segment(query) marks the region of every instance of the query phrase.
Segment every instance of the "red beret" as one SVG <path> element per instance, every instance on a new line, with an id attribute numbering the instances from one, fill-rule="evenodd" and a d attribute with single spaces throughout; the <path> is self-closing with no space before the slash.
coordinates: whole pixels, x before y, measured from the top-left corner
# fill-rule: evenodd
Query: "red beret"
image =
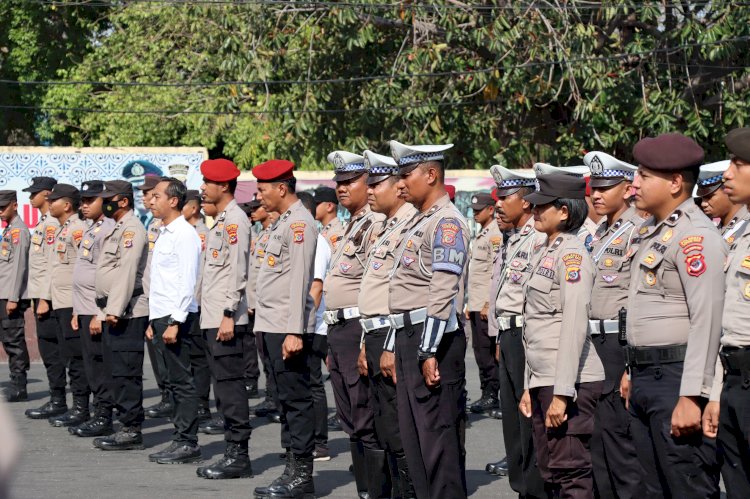
<path id="1" fill-rule="evenodd" d="M 639 164 L 652 170 L 663 171 L 675 171 L 698 167 L 704 163 L 704 151 L 694 140 L 679 133 L 666 133 L 653 138 L 647 137 L 640 140 L 633 148 L 633 156 Z"/>
<path id="2" fill-rule="evenodd" d="M 216 182 L 228 182 L 237 179 L 240 175 L 240 171 L 234 163 L 227 159 L 210 159 L 202 162 L 200 166 L 200 171 L 205 179 Z"/>
<path id="3" fill-rule="evenodd" d="M 456 190 L 455 186 L 447 184 L 446 183 L 445 188 L 445 189 L 448 194 L 451 201 L 455 201 Z"/>
<path id="4" fill-rule="evenodd" d="M 252 167 L 252 173 L 259 182 L 276 182 L 293 178 L 294 163 L 287 160 L 281 160 L 273 159 Z"/>

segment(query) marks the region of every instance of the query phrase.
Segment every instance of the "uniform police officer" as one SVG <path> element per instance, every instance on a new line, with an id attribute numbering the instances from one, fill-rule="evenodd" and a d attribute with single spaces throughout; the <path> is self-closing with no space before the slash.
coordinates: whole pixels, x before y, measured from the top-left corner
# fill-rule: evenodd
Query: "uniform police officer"
<path id="1" fill-rule="evenodd" d="M 349 438 L 355 477 L 358 492 L 363 493 L 368 489 L 364 458 L 364 449 L 379 450 L 379 444 L 376 437 L 370 396 L 369 379 L 359 373 L 357 363 L 360 352 L 361 327 L 359 323 L 358 297 L 366 256 L 371 244 L 371 233 L 378 231 L 384 216 L 371 211 L 367 202 L 367 173 L 362 156 L 342 151 L 330 153 L 328 159 L 335 167 L 335 177 L 337 194 L 340 204 L 349 211 L 351 218 L 347 225 L 343 239 L 339 241 L 330 263 L 329 272 L 324 282 L 324 292 L 326 311 L 323 318 L 328 325 L 328 342 L 330 353 L 329 368 L 338 417 Z"/>
<path id="2" fill-rule="evenodd" d="M 494 200 L 490 193 L 479 192 L 471 198 L 474 217 L 480 228 L 472 243 L 468 271 L 468 302 L 465 315 L 471 326 L 472 343 L 475 359 L 479 368 L 481 396 L 479 400 L 470 406 L 470 410 L 475 413 L 482 413 L 499 408 L 498 394 L 499 384 L 495 355 L 495 338 L 488 334 L 489 292 L 494 257 L 500 249 L 502 238 L 498 227 L 494 220 Z"/>
<path id="3" fill-rule="evenodd" d="M 248 253 L 250 246 L 250 225 L 245 214 L 233 198 L 240 172 L 234 163 L 225 159 L 205 160 L 200 166 L 204 181 L 201 190 L 204 203 L 213 205 L 212 209 L 217 214 L 206 241 L 206 255 L 202 274 L 200 316 L 201 327 L 209 354 L 210 368 L 215 381 L 215 395 L 217 406 L 225 420 L 225 455 L 213 464 L 196 469 L 199 477 L 217 479 L 251 477 L 252 471 L 248 450 L 248 446 L 251 430 L 244 377 L 244 336 L 248 331 L 248 318 L 245 291 L 247 280 Z"/>
<path id="4" fill-rule="evenodd" d="M 652 213 L 637 233 L 639 248 L 633 258 L 628 304 L 626 357 L 631 373 L 630 407 L 634 440 L 644 474 L 642 481 L 648 497 L 718 497 L 718 473 L 715 443 L 702 437 L 701 416 L 712 386 L 721 330 L 724 285 L 722 270 L 727 250 L 716 228 L 694 204 L 691 193 L 704 157 L 703 149 L 691 139 L 675 133 L 641 139 L 634 147 L 633 156 L 640 166 L 634 181 L 636 208 Z"/>
<path id="5" fill-rule="evenodd" d="M 628 498 L 636 496 L 641 474 L 628 422 L 629 416 L 620 392 L 620 382 L 625 373 L 625 359 L 618 335 L 620 311 L 626 308 L 630 278 L 632 257 L 636 249 L 630 243 L 644 221 L 629 204 L 631 185 L 636 167 L 602 152 L 591 151 L 584 158 L 584 162 L 591 170 L 590 184 L 593 210 L 604 219 L 595 234 L 591 252 L 595 271 L 591 303 L 590 322 L 594 346 L 604 366 L 605 380 L 601 397 L 597 405 L 593 438 L 591 444 L 595 487 L 600 498 Z"/>
<path id="6" fill-rule="evenodd" d="M 116 222 L 103 214 L 103 199 L 100 195 L 104 188 L 104 182 L 97 180 L 83 182 L 81 188 L 82 201 L 81 210 L 84 218 L 91 222 L 85 229 L 79 247 L 73 278 L 73 329 L 80 337 L 85 373 L 93 396 L 94 418 L 68 430 L 73 434 L 82 437 L 106 436 L 112 433 L 112 413 L 114 402 L 109 379 L 105 374 L 109 366 L 104 365 L 102 334 L 104 318 L 96 304 L 96 271 L 98 262 L 101 256 L 104 239 L 111 232 Z"/>
<path id="7" fill-rule="evenodd" d="M 30 305 L 27 292 L 28 271 L 27 267 L 30 239 L 28 227 L 17 213 L 18 206 L 16 192 L 11 190 L 0 190 L 0 217 L 6 224 L 0 245 L 0 275 L 7 281 L 0 291 L 0 339 L 7 354 L 10 373 L 10 382 L 3 392 L 4 399 L 9 402 L 27 401 L 27 372 L 29 368 L 29 356 L 24 334 L 25 328 L 24 314 Z"/>
<path id="8" fill-rule="evenodd" d="M 395 264 L 390 274 L 389 303 L 392 331 L 386 343 L 387 350 L 396 352 L 398 420 L 408 466 L 417 497 L 466 497 L 465 460 L 461 436 L 465 422 L 465 369 L 464 360 L 466 340 L 462 326 L 458 321 L 457 296 L 468 260 L 468 231 L 465 220 L 449 199 L 444 187 L 444 151 L 453 146 L 409 146 L 391 140 L 391 152 L 399 167 L 400 180 L 397 184 L 407 202 L 412 203 L 419 212 L 405 228 L 404 236 L 394 256 Z"/>
<path id="9" fill-rule="evenodd" d="M 332 252 L 336 251 L 339 242 L 343 237 L 345 228 L 337 214 L 339 204 L 335 189 L 325 186 L 316 188 L 313 195 L 316 207 L 315 219 L 322 225 L 321 234 L 329 244 Z"/>
<path id="10" fill-rule="evenodd" d="M 102 340 L 104 363 L 108 368 L 114 400 L 122 426 L 113 436 L 94 438 L 94 446 L 103 450 L 127 450 L 143 448 L 141 426 L 144 419 L 143 398 L 143 372 L 144 338 L 148 315 L 148 302 L 143 293 L 142 279 L 147 258 L 148 248 L 146 232 L 140 220 L 133 211 L 133 188 L 129 182 L 121 180 L 106 181 L 104 188 L 99 196 L 103 198 L 103 214 L 115 220 L 115 226 L 105 237 L 97 266 L 95 281 L 96 285 L 96 303 L 99 309 L 99 314 L 105 317 Z"/>
<path id="11" fill-rule="evenodd" d="M 723 183 L 722 175 L 729 166 L 730 161 L 726 160 L 701 166 L 694 195 L 700 199 L 703 212 L 710 218 L 719 220 L 718 227 L 723 238 L 731 246 L 735 238 L 743 233 L 747 222 L 748 210 L 744 204 L 733 203 L 722 189 Z"/>
<path id="12" fill-rule="evenodd" d="M 281 213 L 280 217 L 271 228 L 258 274 L 256 288 L 256 330 L 262 332 L 264 348 L 270 360 L 271 374 L 275 378 L 282 415 L 282 447 L 287 448 L 285 470 L 270 486 L 254 489 L 257 497 L 300 497 L 314 493 L 313 472 L 314 432 L 314 414 L 310 383 L 309 349 L 303 339 L 304 334 L 313 334 L 312 330 L 308 331 L 314 307 L 313 300 L 309 293 L 312 280 L 317 234 L 314 219 L 295 194 L 296 180 L 293 175 L 294 164 L 284 160 L 270 160 L 253 168 L 253 174 L 258 181 L 258 199 L 266 210 Z"/>
<path id="13" fill-rule="evenodd" d="M 503 435 L 507 457 L 507 464 L 498 463 L 488 471 L 501 474 L 503 467 L 507 470 L 510 486 L 523 497 L 540 497 L 544 496 L 543 483 L 536 465 L 530 419 L 522 417 L 517 408 L 524 391 L 526 361 L 523 342 L 523 287 L 531 274 L 531 259 L 534 248 L 542 243 L 546 237 L 535 230 L 533 217 L 531 212 L 533 205 L 523 197 L 534 191 L 535 175 L 508 169 L 499 165 L 493 165 L 490 170 L 497 185 L 498 209 L 500 221 L 513 227 L 499 257 L 499 279 L 490 298 L 492 306 L 492 322 L 498 330 L 497 336 L 501 406 L 503 410 Z"/>

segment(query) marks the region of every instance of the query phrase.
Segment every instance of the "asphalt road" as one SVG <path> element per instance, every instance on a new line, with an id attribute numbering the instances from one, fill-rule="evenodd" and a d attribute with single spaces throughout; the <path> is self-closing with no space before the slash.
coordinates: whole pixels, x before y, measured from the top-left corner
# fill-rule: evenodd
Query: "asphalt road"
<path id="1" fill-rule="evenodd" d="M 224 498 L 249 498 L 256 486 L 266 485 L 280 474 L 283 468 L 283 461 L 279 459 L 279 426 L 268 422 L 265 418 L 253 418 L 253 433 L 250 443 L 250 452 L 255 478 L 215 481 L 198 478 L 195 474 L 196 465 L 160 465 L 148 462 L 147 455 L 169 444 L 172 426 L 164 420 L 145 420 L 143 431 L 147 449 L 142 451 L 105 452 L 95 449 L 90 440 L 72 436 L 63 428 L 54 428 L 43 420 L 30 420 L 23 415 L 26 409 L 38 406 L 47 401 L 46 378 L 43 365 L 34 363 L 29 374 L 29 402 L 8 404 L 23 440 L 23 455 L 12 488 L 12 498 L 127 498 L 160 497 L 198 498 L 219 495 Z M 501 421 L 470 414 L 471 425 L 467 432 L 467 477 L 469 496 L 479 498 L 506 498 L 516 497 L 505 478 L 491 476 L 484 471 L 486 463 L 496 461 L 504 455 Z M 346 435 L 341 431 L 329 434 L 329 444 L 333 460 L 315 464 L 315 484 L 317 497 L 357 498 L 353 476 L 347 471 L 351 462 Z M 212 462 L 224 453 L 223 436 L 199 435 L 205 461 Z M 467 385 L 470 397 L 475 401 L 480 395 L 477 368 L 470 348 L 467 352 Z M 145 406 L 157 402 L 158 392 L 147 356 L 144 371 Z M 1 365 L 0 384 L 4 385 L 8 380 L 7 366 Z M 333 398 L 327 385 L 329 406 L 333 408 Z M 249 403 L 254 406 L 261 399 L 250 399 Z"/>

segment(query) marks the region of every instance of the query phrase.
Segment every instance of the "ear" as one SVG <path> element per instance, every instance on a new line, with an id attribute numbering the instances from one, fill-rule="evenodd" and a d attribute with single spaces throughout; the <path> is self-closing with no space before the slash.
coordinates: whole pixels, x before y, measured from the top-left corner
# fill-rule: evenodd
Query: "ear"
<path id="1" fill-rule="evenodd" d="M 622 185 L 624 185 L 623 194 L 622 192 L 622 197 L 625 201 L 629 201 L 632 196 L 631 191 L 632 193 L 632 184 L 629 182 L 623 182 Z"/>
<path id="2" fill-rule="evenodd" d="M 288 185 L 282 182 L 280 182 L 276 184 L 276 185 L 279 190 L 280 195 L 281 197 L 285 197 L 288 193 Z"/>
<path id="3" fill-rule="evenodd" d="M 427 180 L 430 185 L 435 185 L 437 182 L 439 178 L 439 173 L 437 168 L 436 167 L 430 166 L 427 170 Z"/>
<path id="4" fill-rule="evenodd" d="M 681 193 L 683 189 L 684 179 L 681 173 L 672 173 L 669 181 L 669 185 L 670 193 L 674 195 L 677 195 Z"/>
<path id="5" fill-rule="evenodd" d="M 563 205 L 560 209 L 560 217 L 561 221 L 563 221 L 568 220 L 569 216 L 569 214 L 567 206 Z"/>

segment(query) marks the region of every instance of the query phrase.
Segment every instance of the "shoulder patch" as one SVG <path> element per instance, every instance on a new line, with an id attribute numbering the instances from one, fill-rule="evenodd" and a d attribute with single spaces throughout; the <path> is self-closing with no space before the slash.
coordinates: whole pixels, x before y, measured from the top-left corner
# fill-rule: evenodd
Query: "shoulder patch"
<path id="1" fill-rule="evenodd" d="M 21 233 L 19 228 L 15 228 L 10 231 L 10 232 L 12 243 L 12 244 L 17 245 L 19 244 L 20 240 L 20 233 Z"/>
<path id="2" fill-rule="evenodd" d="M 566 266 L 575 265 L 580 265 L 583 259 L 582 255 L 578 253 L 568 253 L 561 258 Z"/>
<path id="3" fill-rule="evenodd" d="M 228 241 L 230 245 L 235 245 L 238 241 L 237 231 L 238 231 L 238 224 L 227 224 L 225 227 L 228 237 Z"/>
<path id="4" fill-rule="evenodd" d="M 502 237 L 500 236 L 494 236 L 490 238 L 490 242 L 492 247 L 493 252 L 498 252 L 501 247 L 502 243 Z"/>
<path id="5" fill-rule="evenodd" d="M 74 237 L 73 238 L 77 244 L 80 243 L 81 240 L 83 235 L 83 230 L 74 230 L 72 236 Z"/>
<path id="6" fill-rule="evenodd" d="M 306 227 L 306 223 L 302 222 L 295 222 L 289 225 L 293 233 L 293 242 L 296 244 L 300 244 L 304 242 L 304 231 Z"/>
<path id="7" fill-rule="evenodd" d="M 56 227 L 52 226 L 48 226 L 46 229 L 45 233 L 46 245 L 50 245 L 54 244 L 56 229 Z"/>
<path id="8" fill-rule="evenodd" d="M 438 222 L 433 245 L 433 257 L 432 266 L 433 270 L 450 272 L 459 275 L 463 273 L 464 265 L 466 261 L 466 249 L 463 237 L 463 230 L 461 224 L 456 218 L 448 217 L 442 219 Z"/>
<path id="9" fill-rule="evenodd" d="M 686 264 L 687 270 L 688 275 L 692 276 L 697 277 L 701 275 L 705 272 L 707 267 L 703 253 L 695 253 L 687 256 L 685 260 Z"/>

